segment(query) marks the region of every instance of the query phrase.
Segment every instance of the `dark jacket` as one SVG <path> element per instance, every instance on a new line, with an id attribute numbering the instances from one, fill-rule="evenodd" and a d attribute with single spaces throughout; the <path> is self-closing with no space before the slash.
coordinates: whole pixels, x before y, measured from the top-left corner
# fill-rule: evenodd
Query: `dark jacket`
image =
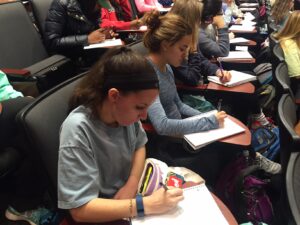
<path id="1" fill-rule="evenodd" d="M 83 46 L 87 44 L 88 34 L 95 30 L 99 28 L 100 20 L 100 15 L 99 11 L 95 17 L 94 21 L 89 20 L 84 14 L 77 0 L 54 0 L 51 5 L 45 23 L 45 39 L 47 48 L 50 53 L 56 53 L 65 55 L 71 58 L 76 58 L 84 54 Z"/>
<path id="2" fill-rule="evenodd" d="M 186 84 L 194 86 L 198 85 L 199 80 L 201 75 L 205 78 L 204 79 L 208 76 L 215 75 L 216 71 L 220 68 L 218 66 L 212 63 L 198 50 L 198 52 L 196 53 L 189 54 L 188 59 L 187 61 L 183 62 L 181 66 L 177 67 L 172 67 L 174 74 L 175 78 L 176 78 Z"/>

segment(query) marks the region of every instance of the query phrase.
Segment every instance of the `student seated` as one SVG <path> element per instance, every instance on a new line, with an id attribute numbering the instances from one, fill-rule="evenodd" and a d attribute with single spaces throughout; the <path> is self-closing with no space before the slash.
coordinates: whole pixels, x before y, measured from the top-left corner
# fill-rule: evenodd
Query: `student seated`
<path id="1" fill-rule="evenodd" d="M 230 50 L 229 35 L 228 28 L 225 22 L 222 12 L 222 0 L 207 0 L 205 4 L 204 3 L 203 13 L 201 21 L 201 27 L 199 37 L 198 46 L 199 50 L 203 53 L 205 57 L 209 58 L 216 57 L 224 57 L 228 55 Z M 232 39 L 235 34 L 231 33 L 230 35 Z"/>
<path id="2" fill-rule="evenodd" d="M 192 41 L 192 29 L 181 17 L 172 13 L 169 13 L 165 16 L 160 17 L 156 14 L 151 14 L 148 20 L 146 20 L 148 28 L 149 28 L 144 37 L 144 45 L 149 51 L 149 60 L 153 66 L 159 79 L 160 92 L 154 103 L 150 107 L 148 112 L 150 120 L 158 134 L 174 136 L 178 136 L 203 130 L 208 130 L 217 128 L 222 124 L 226 114 L 225 112 L 219 112 L 211 116 L 198 119 L 194 119 L 184 120 L 185 117 L 189 117 L 202 113 L 184 104 L 179 98 L 175 84 L 173 72 L 169 64 L 176 66 L 179 66 L 185 58 L 188 49 Z"/>
<path id="3" fill-rule="evenodd" d="M 231 74 L 227 71 L 223 70 L 223 75 L 220 69 L 217 65 L 212 63 L 205 57 L 203 55 L 199 48 L 198 42 L 199 40 L 199 27 L 202 20 L 203 20 L 202 13 L 203 8 L 209 8 L 205 4 L 213 5 L 219 1 L 215 0 L 206 1 L 204 5 L 197 0 L 176 0 L 170 12 L 171 13 L 178 15 L 185 19 L 193 29 L 192 32 L 192 41 L 188 54 L 187 59 L 184 59 L 181 65 L 177 66 L 171 65 L 175 75 L 175 77 L 186 84 L 195 86 L 198 85 L 200 79 L 203 77 L 214 75 L 218 76 L 224 82 L 231 80 Z"/>
<path id="4" fill-rule="evenodd" d="M 101 9 L 101 20 L 100 27 L 105 28 L 110 28 L 114 30 L 120 30 L 139 29 L 144 23 L 143 19 L 136 19 L 132 20 L 132 15 L 130 7 L 128 0 L 98 0 L 99 5 L 100 3 Z"/>
<path id="5" fill-rule="evenodd" d="M 284 53 L 285 61 L 287 63 L 288 69 L 288 73 L 290 77 L 299 78 L 300 78 L 300 11 L 298 10 L 297 10 L 291 13 L 284 26 L 280 32 L 275 34 L 274 37 L 278 40 L 279 40 Z"/>
<path id="6" fill-rule="evenodd" d="M 237 5 L 236 5 L 234 0 L 224 0 L 222 7 L 223 12 L 224 14 L 224 18 L 227 26 L 232 23 L 240 23 L 241 21 L 241 19 L 236 17 L 242 17 L 243 15 L 242 11 L 239 9 Z M 238 19 L 235 19 L 236 18 Z"/>
<path id="7" fill-rule="evenodd" d="M 147 141 L 147 137 L 140 123 L 140 119 L 146 119 L 148 108 L 156 98 L 158 94 L 158 80 L 154 70 L 147 60 L 126 47 L 109 49 L 83 79 L 81 83 L 77 86 L 71 99 L 71 112 L 61 126 L 58 168 L 58 207 L 69 211 L 74 220 L 78 222 L 91 222 L 95 223 L 147 215 L 164 213 L 176 207 L 177 203 L 183 199 L 183 191 L 177 187 L 166 191 L 162 187 L 149 196 L 145 197 L 136 196 L 139 181 L 144 167 L 145 157 L 145 145 Z"/>
<path id="8" fill-rule="evenodd" d="M 111 37 L 112 33 L 108 30 L 99 29 L 100 16 L 99 7 L 97 4 L 97 0 L 54 0 L 51 5 L 45 22 L 45 40 L 48 51 L 53 54 L 62 54 L 76 61 L 79 66 L 90 66 L 99 57 L 98 54 L 92 56 L 91 51 L 87 51 L 82 48 L 86 45 L 98 43 L 103 41 L 107 38 Z"/>

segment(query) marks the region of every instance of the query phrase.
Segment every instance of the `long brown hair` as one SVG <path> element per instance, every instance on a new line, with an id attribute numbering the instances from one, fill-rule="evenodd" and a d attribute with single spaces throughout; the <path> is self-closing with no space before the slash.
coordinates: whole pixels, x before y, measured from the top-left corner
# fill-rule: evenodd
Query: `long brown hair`
<path id="1" fill-rule="evenodd" d="M 290 14 L 288 19 L 285 25 L 279 33 L 274 34 L 274 37 L 282 43 L 284 43 L 284 40 L 291 39 L 293 39 L 297 44 L 299 49 L 300 47 L 300 12 L 299 10 L 295 10 L 294 12 Z"/>
<path id="2" fill-rule="evenodd" d="M 172 45 L 173 45 L 185 36 L 192 34 L 192 29 L 188 23 L 180 16 L 168 12 L 165 16 L 160 16 L 159 13 L 154 11 L 153 13 L 147 15 L 146 22 L 148 29 L 144 36 L 143 42 L 145 46 L 150 52 L 155 53 L 160 51 L 161 43 L 162 41 L 166 41 Z"/>
<path id="3" fill-rule="evenodd" d="M 279 24 L 283 21 L 286 16 L 288 16 L 289 12 L 291 8 L 291 3 L 292 5 L 293 0 L 276 0 L 273 6 L 271 11 L 271 15 L 274 20 L 275 24 Z"/>
<path id="4" fill-rule="evenodd" d="M 79 85 L 75 89 L 70 101 L 70 110 L 71 110 L 81 105 L 91 108 L 94 115 L 97 115 L 96 110 L 98 106 L 102 104 L 107 95 L 108 90 L 111 88 L 116 88 L 124 94 L 130 92 L 134 92 L 147 89 L 158 89 L 158 78 L 153 68 L 146 58 L 126 47 L 122 47 L 118 48 L 113 48 L 107 51 L 101 58 L 92 68 L 89 73 L 85 76 Z"/>
<path id="5" fill-rule="evenodd" d="M 191 26 L 192 30 L 192 46 L 197 46 L 199 34 L 199 31 L 202 18 L 203 9 L 204 5 L 202 0 L 176 0 L 176 1 L 169 12 L 180 16 Z"/>

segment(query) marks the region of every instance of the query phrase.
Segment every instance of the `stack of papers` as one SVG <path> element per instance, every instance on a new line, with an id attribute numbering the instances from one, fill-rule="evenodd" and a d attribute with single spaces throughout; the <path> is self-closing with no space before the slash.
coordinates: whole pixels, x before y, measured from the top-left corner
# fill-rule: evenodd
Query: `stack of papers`
<path id="1" fill-rule="evenodd" d="M 253 58 L 248 51 L 230 51 L 228 56 L 226 57 L 219 57 L 221 61 L 227 62 L 231 62 L 235 60 L 249 60 L 253 59 Z"/>
<path id="2" fill-rule="evenodd" d="M 88 45 L 89 46 L 84 46 L 84 49 L 103 48 L 108 48 L 118 46 L 122 46 L 123 44 L 121 40 L 122 39 L 106 39 L 106 40 L 100 43 Z"/>
<path id="3" fill-rule="evenodd" d="M 255 19 L 255 18 L 250 12 L 246 12 L 244 15 L 244 20 L 246 20 L 251 21 Z"/>
<path id="4" fill-rule="evenodd" d="M 184 198 L 178 205 L 175 209 L 165 214 L 159 215 L 146 216 L 142 218 L 138 217 L 134 218 L 131 222 L 132 225 L 185 225 L 183 224 L 194 225 L 202 224 L 207 225 L 229 225 L 211 194 L 207 188 L 204 183 L 199 185 L 183 189 Z"/>
<path id="5" fill-rule="evenodd" d="M 196 133 L 185 135 L 184 134 L 184 138 L 190 145 L 194 150 L 196 150 L 204 146 L 213 142 L 221 139 L 227 137 L 240 133 L 244 132 L 246 130 L 245 129 L 230 119 L 230 118 L 226 117 L 224 120 L 224 126 L 220 128 L 212 130 Z"/>
<path id="6" fill-rule="evenodd" d="M 223 84 L 217 76 L 208 76 L 208 80 L 215 83 L 228 87 L 232 87 L 237 86 L 241 84 L 256 80 L 257 78 L 258 77 L 249 74 L 233 70 L 230 71 L 230 72 L 232 76 L 230 81 Z"/>

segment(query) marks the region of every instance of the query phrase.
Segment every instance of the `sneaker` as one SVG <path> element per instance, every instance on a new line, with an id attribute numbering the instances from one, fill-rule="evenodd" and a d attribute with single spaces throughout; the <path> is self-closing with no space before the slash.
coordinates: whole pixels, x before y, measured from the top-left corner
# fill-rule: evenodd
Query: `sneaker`
<path id="1" fill-rule="evenodd" d="M 33 210 L 29 210 L 21 213 L 17 211 L 13 208 L 9 206 L 5 212 L 5 215 L 8 220 L 17 221 L 23 220 L 26 221 L 32 225 L 39 225 L 40 219 L 43 217 L 45 217 L 45 215 L 50 213 L 50 211 L 49 210 L 44 208 L 40 208 Z"/>
<path id="2" fill-rule="evenodd" d="M 281 173 L 281 165 L 278 163 L 272 161 L 268 159 L 264 156 L 257 152 L 256 155 L 256 161 L 260 168 L 264 170 L 266 172 L 272 174 L 276 174 Z"/>

